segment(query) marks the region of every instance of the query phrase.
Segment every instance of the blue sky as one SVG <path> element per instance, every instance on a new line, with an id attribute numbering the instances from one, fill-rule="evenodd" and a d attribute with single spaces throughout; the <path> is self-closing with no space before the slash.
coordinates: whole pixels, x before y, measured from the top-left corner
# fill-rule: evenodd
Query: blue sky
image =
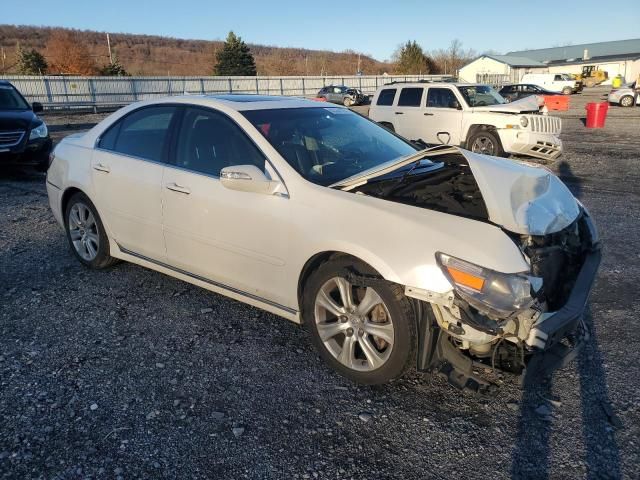
<path id="1" fill-rule="evenodd" d="M 413 0 L 324 1 L 312 0 L 238 0 L 234 1 L 198 0 L 60 0 L 54 1 L 27 0 L 11 3 L 11 8 L 1 8 L 0 23 L 60 26 L 101 31 L 152 34 L 192 39 L 223 39 L 229 30 L 233 30 L 250 43 L 341 51 L 348 48 L 372 55 L 379 60 L 388 59 L 399 44 L 413 38 L 427 50 L 444 48 L 455 38 L 461 39 L 464 47 L 480 51 L 493 50 L 497 52 L 640 37 L 640 4 L 634 0 L 617 5 L 590 0 L 564 2 L 543 0 L 518 1 L 464 0 L 436 2 Z"/>

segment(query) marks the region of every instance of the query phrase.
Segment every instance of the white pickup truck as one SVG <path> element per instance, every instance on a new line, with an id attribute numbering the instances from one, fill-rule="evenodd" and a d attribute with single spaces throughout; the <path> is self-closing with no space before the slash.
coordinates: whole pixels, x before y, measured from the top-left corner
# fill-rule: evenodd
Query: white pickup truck
<path id="1" fill-rule="evenodd" d="M 459 83 L 402 82 L 384 85 L 378 89 L 373 98 L 368 117 L 406 138 L 431 145 L 444 144 L 457 145 L 477 153 L 498 156 L 523 155 L 545 159 L 555 159 L 562 154 L 562 142 L 559 137 L 561 130 L 561 119 L 542 113 L 537 96 L 531 96 L 508 104 L 491 86 Z"/>

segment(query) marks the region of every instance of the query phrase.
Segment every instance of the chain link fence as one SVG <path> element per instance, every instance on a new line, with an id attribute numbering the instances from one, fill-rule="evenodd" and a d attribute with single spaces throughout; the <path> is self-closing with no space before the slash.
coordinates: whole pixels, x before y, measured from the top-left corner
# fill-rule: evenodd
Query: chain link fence
<path id="1" fill-rule="evenodd" d="M 9 81 L 31 102 L 41 102 L 46 109 L 102 108 L 122 106 L 133 102 L 174 95 L 191 94 L 252 94 L 298 96 L 315 96 L 320 89 L 329 85 L 344 85 L 360 89 L 366 94 L 372 95 L 379 86 L 395 81 L 433 80 L 434 81 L 451 79 L 446 75 L 426 75 L 388 76 L 355 76 L 259 77 L 85 77 L 63 76 L 8 76 L 0 77 Z"/>

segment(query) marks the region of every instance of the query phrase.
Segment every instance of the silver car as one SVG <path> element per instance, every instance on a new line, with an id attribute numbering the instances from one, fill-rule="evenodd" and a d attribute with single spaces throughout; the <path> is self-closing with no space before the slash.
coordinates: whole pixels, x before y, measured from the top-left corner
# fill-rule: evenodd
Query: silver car
<path id="1" fill-rule="evenodd" d="M 639 88 L 636 81 L 611 90 L 608 96 L 608 102 L 611 104 L 617 104 L 624 107 L 631 107 L 637 104 L 640 105 L 640 86 Z"/>

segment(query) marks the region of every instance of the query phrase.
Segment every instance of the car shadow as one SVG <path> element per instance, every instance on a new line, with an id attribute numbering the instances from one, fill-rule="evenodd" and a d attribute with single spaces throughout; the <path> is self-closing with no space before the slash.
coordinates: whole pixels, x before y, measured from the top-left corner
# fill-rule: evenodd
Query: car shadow
<path id="1" fill-rule="evenodd" d="M 571 191 L 576 198 L 581 199 L 583 191 L 582 185 L 583 181 L 582 179 L 574 174 L 568 162 L 563 160 L 559 164 L 557 168 L 558 173 L 558 177 L 564 182 Z"/>
<path id="2" fill-rule="evenodd" d="M 579 379 L 582 416 L 582 432 L 585 451 L 583 462 L 586 467 L 585 478 L 621 478 L 620 453 L 615 438 L 615 429 L 622 425 L 614 412 L 609 398 L 602 356 L 599 348 L 590 310 L 586 309 L 584 318 L 586 326 L 591 333 L 590 339 L 576 360 Z M 529 478 L 542 479 L 549 478 L 549 467 L 551 448 L 550 441 L 554 425 L 552 384 L 551 380 L 524 384 L 516 442 L 512 452 L 511 478 Z M 567 444 L 563 446 L 570 450 L 574 445 Z"/>

